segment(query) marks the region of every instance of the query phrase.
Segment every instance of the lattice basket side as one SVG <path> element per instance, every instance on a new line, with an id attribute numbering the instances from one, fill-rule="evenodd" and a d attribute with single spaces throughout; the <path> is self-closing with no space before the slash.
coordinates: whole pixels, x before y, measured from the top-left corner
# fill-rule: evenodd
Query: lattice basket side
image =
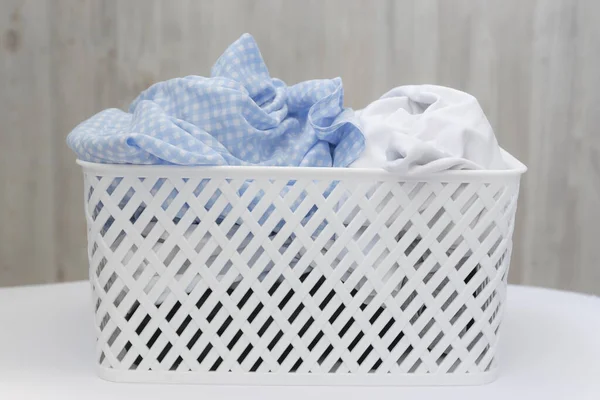
<path id="1" fill-rule="evenodd" d="M 94 291 L 97 334 L 97 360 L 106 377 L 115 380 L 204 382 L 273 383 L 274 375 L 289 383 L 368 384 L 443 384 L 482 383 L 491 378 L 496 366 L 496 353 L 512 243 L 519 177 L 461 182 L 395 182 L 382 180 L 261 178 L 257 179 L 155 175 L 142 177 L 84 172 L 90 277 Z"/>

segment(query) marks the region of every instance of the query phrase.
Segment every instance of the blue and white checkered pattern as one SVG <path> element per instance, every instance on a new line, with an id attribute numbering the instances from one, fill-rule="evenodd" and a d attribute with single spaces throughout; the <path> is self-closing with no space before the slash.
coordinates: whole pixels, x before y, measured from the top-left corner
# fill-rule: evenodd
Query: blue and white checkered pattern
<path id="1" fill-rule="evenodd" d="M 131 104 L 129 113 L 116 109 L 104 110 L 78 126 L 68 135 L 67 143 L 81 160 L 104 163 L 202 165 L 236 165 L 345 167 L 357 159 L 364 149 L 365 141 L 354 112 L 343 107 L 343 89 L 341 79 L 307 81 L 289 87 L 280 80 L 271 78 L 256 43 L 251 35 L 244 34 L 224 52 L 212 68 L 211 78 L 190 76 L 157 83 L 140 94 Z"/>

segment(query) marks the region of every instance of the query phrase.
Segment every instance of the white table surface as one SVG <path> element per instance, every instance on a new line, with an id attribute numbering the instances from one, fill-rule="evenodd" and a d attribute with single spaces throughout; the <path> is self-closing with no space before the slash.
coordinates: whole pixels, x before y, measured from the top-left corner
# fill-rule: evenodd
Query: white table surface
<path id="1" fill-rule="evenodd" d="M 90 288 L 86 282 L 64 284 L 0 289 L 0 399 L 100 399 L 104 400 L 133 399 L 257 399 L 298 400 L 339 399 L 419 399 L 463 400 L 472 399 L 492 400 L 539 399 L 600 399 L 600 297 L 528 287 L 510 286 L 508 293 L 508 303 L 501 333 L 500 375 L 497 381 L 484 386 L 458 387 L 270 387 L 135 384 L 111 383 L 96 377 L 94 369 L 94 339 Z"/>

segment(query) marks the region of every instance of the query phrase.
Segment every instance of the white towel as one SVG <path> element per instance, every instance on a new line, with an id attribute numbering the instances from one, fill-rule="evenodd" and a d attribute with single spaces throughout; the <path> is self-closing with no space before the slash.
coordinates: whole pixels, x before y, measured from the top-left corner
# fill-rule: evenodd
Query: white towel
<path id="1" fill-rule="evenodd" d="M 478 102 L 472 95 L 450 88 L 432 85 L 412 85 L 396 87 L 358 113 L 366 141 L 366 148 L 361 157 L 349 166 L 356 168 L 383 168 L 394 173 L 421 173 L 426 174 L 446 170 L 469 169 L 505 169 L 506 166 L 492 128 Z"/>

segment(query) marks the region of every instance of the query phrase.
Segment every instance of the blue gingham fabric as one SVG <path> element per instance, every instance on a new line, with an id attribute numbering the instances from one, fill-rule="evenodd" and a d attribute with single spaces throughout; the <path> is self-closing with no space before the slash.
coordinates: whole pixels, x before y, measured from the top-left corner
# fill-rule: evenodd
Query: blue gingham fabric
<path id="1" fill-rule="evenodd" d="M 225 51 L 212 68 L 210 78 L 195 76 L 173 79 L 155 84 L 143 92 L 132 102 L 128 113 L 117 109 L 104 110 L 78 126 L 68 135 L 67 142 L 80 160 L 103 163 L 200 165 L 254 165 L 273 166 L 346 167 L 360 156 L 366 144 L 353 111 L 343 107 L 343 88 L 341 78 L 307 81 L 289 87 L 279 79 L 271 78 L 256 43 L 251 35 L 245 33 Z"/>

